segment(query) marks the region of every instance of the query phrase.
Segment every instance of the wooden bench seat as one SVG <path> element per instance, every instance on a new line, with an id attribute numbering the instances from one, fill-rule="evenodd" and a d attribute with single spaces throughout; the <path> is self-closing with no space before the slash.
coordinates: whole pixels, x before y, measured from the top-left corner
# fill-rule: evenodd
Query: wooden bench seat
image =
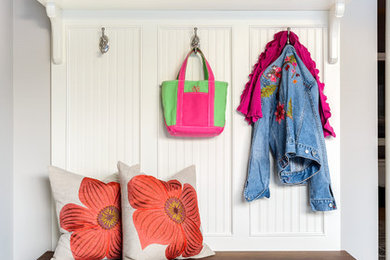
<path id="1" fill-rule="evenodd" d="M 345 251 L 262 251 L 258 252 L 217 252 L 216 255 L 206 259 L 215 260 L 265 260 L 314 260 L 350 260 L 355 259 Z M 49 251 L 36 260 L 50 260 L 53 255 L 53 252 Z"/>

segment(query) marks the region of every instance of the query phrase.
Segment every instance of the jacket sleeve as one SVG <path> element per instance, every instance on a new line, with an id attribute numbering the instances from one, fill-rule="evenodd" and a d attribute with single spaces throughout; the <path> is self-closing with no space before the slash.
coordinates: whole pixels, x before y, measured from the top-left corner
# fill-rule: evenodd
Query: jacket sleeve
<path id="1" fill-rule="evenodd" d="M 329 171 L 327 154 L 325 141 L 324 137 L 322 133 L 322 127 L 318 111 L 315 106 L 313 109 L 312 107 L 313 114 L 316 119 L 315 121 L 317 126 L 318 154 L 321 164 L 321 168 L 318 173 L 312 176 L 308 181 L 309 188 L 310 204 L 313 211 L 329 211 L 337 209 L 336 202 L 332 191 L 330 175 Z M 317 97 L 317 88 L 311 88 L 310 92 L 312 97 Z"/>
<path id="2" fill-rule="evenodd" d="M 320 172 L 309 179 L 309 185 L 310 205 L 313 211 L 329 211 L 337 209 L 336 202 L 332 190 L 329 177 L 324 171 L 320 171 Z"/>
<path id="3" fill-rule="evenodd" d="M 274 99 L 275 93 L 271 96 L 261 98 L 263 117 L 256 121 L 254 125 L 253 132 L 250 155 L 248 170 L 247 180 L 245 185 L 244 194 L 246 200 L 249 201 L 260 198 L 265 197 L 269 198 L 270 196 L 269 186 L 270 174 L 269 138 L 270 128 L 271 106 L 272 100 Z"/>

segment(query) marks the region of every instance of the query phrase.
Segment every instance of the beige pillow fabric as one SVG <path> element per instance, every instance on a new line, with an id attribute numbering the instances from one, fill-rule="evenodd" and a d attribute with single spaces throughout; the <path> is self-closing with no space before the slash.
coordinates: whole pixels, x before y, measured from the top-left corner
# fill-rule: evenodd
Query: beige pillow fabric
<path id="1" fill-rule="evenodd" d="M 118 166 L 122 197 L 123 248 L 123 259 L 128 260 L 160 260 L 170 259 L 201 258 L 213 255 L 215 254 L 207 245 L 203 243 L 203 237 L 200 226 L 200 220 L 196 190 L 196 174 L 194 165 L 181 171 L 168 180 L 162 181 L 152 176 L 140 174 L 140 170 L 139 165 L 130 167 L 119 161 Z"/>
<path id="2" fill-rule="evenodd" d="M 56 167 L 49 166 L 49 175 L 52 191 L 56 206 L 57 217 L 61 234 L 53 259 L 58 260 L 81 260 L 120 259 L 122 247 L 121 218 L 120 197 L 120 186 L 117 180 L 117 174 L 111 175 L 104 181 L 86 177 L 72 173 Z"/>

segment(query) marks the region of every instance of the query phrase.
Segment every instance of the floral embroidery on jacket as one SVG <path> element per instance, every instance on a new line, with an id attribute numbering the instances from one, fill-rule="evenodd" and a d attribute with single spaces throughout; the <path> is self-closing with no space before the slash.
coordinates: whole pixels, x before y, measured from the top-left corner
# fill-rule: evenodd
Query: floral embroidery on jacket
<path id="1" fill-rule="evenodd" d="M 281 67 L 279 67 L 275 65 L 273 65 L 268 73 L 264 74 L 264 76 L 265 78 L 270 80 L 272 82 L 277 82 L 278 78 L 279 80 L 281 76 Z"/>
<path id="2" fill-rule="evenodd" d="M 293 119 L 292 106 L 292 104 L 291 97 L 288 103 L 287 114 L 286 112 L 287 117 L 290 117 L 288 118 Z"/>
<path id="3" fill-rule="evenodd" d="M 298 77 L 301 75 L 297 73 L 296 72 L 297 62 L 295 56 L 293 55 L 291 55 L 286 57 L 283 65 L 285 70 L 288 71 L 291 68 L 291 71 L 292 74 L 291 79 L 295 78 L 294 77 Z M 293 81 L 294 84 L 298 83 L 297 82 L 297 80 L 295 79 Z M 290 64 L 292 65 L 292 69 L 291 67 Z"/>
<path id="4" fill-rule="evenodd" d="M 274 93 L 277 88 L 277 85 L 270 85 L 263 87 L 261 90 L 261 98 L 265 97 L 265 98 L 269 97 Z"/>
<path id="5" fill-rule="evenodd" d="M 294 69 L 297 65 L 297 62 L 295 56 L 293 55 L 289 55 L 291 56 L 287 56 L 285 59 L 285 61 L 283 65 L 287 63 L 291 63 L 294 67 Z"/>
<path id="6" fill-rule="evenodd" d="M 282 68 L 275 65 L 273 65 L 269 71 L 268 72 L 268 73 L 263 74 L 264 77 L 274 83 L 276 83 L 263 87 L 261 90 L 261 98 L 266 97 L 270 97 L 275 91 L 278 87 L 277 82 L 281 77 L 281 74 Z"/>
<path id="7" fill-rule="evenodd" d="M 279 102 L 277 106 L 277 108 L 275 112 L 275 116 L 276 116 L 275 120 L 280 124 L 282 120 L 286 119 L 285 118 L 285 115 L 284 104 L 282 104 Z"/>

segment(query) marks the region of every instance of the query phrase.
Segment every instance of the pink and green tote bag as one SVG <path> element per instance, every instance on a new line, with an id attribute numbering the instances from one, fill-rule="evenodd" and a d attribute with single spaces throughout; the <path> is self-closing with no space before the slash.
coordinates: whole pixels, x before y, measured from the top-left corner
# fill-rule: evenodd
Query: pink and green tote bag
<path id="1" fill-rule="evenodd" d="M 225 116 L 228 82 L 215 81 L 214 75 L 208 62 L 200 50 L 196 51 L 201 54 L 205 80 L 194 81 L 185 80 L 186 69 L 188 60 L 190 56 L 194 51 L 192 50 L 186 57 L 180 69 L 177 80 L 165 81 L 162 84 L 162 102 L 164 113 L 164 117 L 168 132 L 173 136 L 194 137 L 210 137 L 219 135 L 223 131 L 225 124 Z"/>

